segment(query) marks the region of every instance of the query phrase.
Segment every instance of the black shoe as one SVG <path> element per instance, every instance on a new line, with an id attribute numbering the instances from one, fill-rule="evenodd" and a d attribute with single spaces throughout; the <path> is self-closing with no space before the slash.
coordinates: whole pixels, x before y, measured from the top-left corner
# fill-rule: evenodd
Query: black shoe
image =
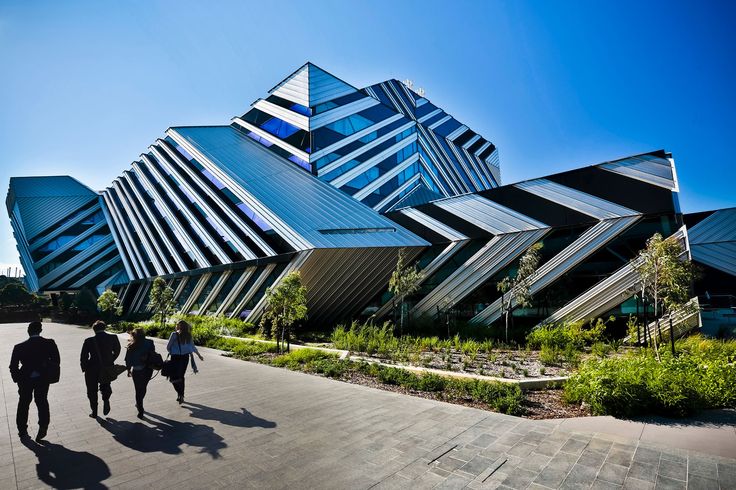
<path id="1" fill-rule="evenodd" d="M 28 440 L 30 439 L 30 435 L 25 431 L 18 433 L 20 439 L 23 440 Z"/>
<path id="2" fill-rule="evenodd" d="M 90 419 L 91 418 L 92 418 L 96 419 L 98 416 L 96 409 L 89 414 Z"/>
<path id="3" fill-rule="evenodd" d="M 143 410 L 139 410 L 137 415 L 137 419 L 138 418 L 142 420 L 144 419 L 144 412 Z"/>
<path id="4" fill-rule="evenodd" d="M 109 414 L 111 409 L 109 400 L 104 400 L 103 403 L 103 413 L 106 417 Z"/>
<path id="5" fill-rule="evenodd" d="M 180 404 L 182 404 L 184 400 L 184 396 L 183 395 L 179 395 L 177 398 L 177 402 Z"/>
<path id="6" fill-rule="evenodd" d="M 47 427 L 39 427 L 39 429 L 35 439 L 36 442 L 40 442 L 46 437 L 47 433 Z"/>

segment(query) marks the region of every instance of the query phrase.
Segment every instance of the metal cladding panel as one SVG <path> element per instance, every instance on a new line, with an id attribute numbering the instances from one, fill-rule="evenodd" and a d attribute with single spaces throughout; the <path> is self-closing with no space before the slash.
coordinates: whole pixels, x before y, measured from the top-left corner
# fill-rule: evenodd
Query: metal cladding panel
<path id="1" fill-rule="evenodd" d="M 491 233 L 496 234 L 514 233 L 520 231 L 528 231 L 547 227 L 547 225 L 501 205 L 476 195 L 466 195 L 434 202 L 436 205 Z"/>
<path id="2" fill-rule="evenodd" d="M 727 273 L 736 277 L 736 241 L 728 242 L 700 244 L 691 244 L 691 251 L 692 259 L 696 261 Z"/>
<path id="3" fill-rule="evenodd" d="M 688 229 L 688 239 L 691 245 L 718 242 L 736 242 L 736 208 L 729 208 L 716 211 L 706 218 L 694 226 Z"/>
<path id="4" fill-rule="evenodd" d="M 225 172 L 246 192 L 277 216 L 314 248 L 391 247 L 429 246 L 426 242 L 337 189 L 296 167 L 231 126 L 175 128 L 171 130 L 190 144 L 210 162 Z M 365 232 L 379 229 L 396 230 L 383 232 Z M 319 230 L 334 230 L 325 234 Z"/>
<path id="5" fill-rule="evenodd" d="M 411 315 L 417 317 L 428 314 L 432 314 L 439 305 L 444 308 L 452 307 L 495 274 L 523 254 L 526 249 L 545 236 L 549 229 L 541 229 L 508 234 L 493 237 L 490 241 L 459 268 L 415 305 L 411 311 Z"/>
<path id="6" fill-rule="evenodd" d="M 313 64 L 309 63 L 309 106 L 314 106 L 319 104 L 357 91 L 357 89 L 331 75 Z"/>
<path id="7" fill-rule="evenodd" d="M 564 186 L 546 179 L 538 179 L 517 184 L 516 187 L 538 196 L 566 206 L 600 220 L 639 214 L 639 212 L 619 205 L 569 187 Z"/>
<path id="8" fill-rule="evenodd" d="M 637 216 L 603 221 L 590 228 L 571 244 L 539 267 L 531 280 L 530 292 L 533 296 L 562 276 L 574 267 L 584 261 L 595 252 L 608 243 L 641 219 Z M 501 297 L 470 320 L 471 323 L 491 324 L 501 316 Z"/>
<path id="9" fill-rule="evenodd" d="M 97 199 L 96 193 L 89 195 L 17 198 L 16 203 L 22 218 L 23 228 L 27 239 L 31 240 L 47 228 L 61 221 L 87 204 Z"/>
<path id="10" fill-rule="evenodd" d="M 311 63 L 308 62 L 269 92 L 273 94 L 308 107 L 312 107 L 323 102 L 357 91 L 357 89 L 329 74 Z"/>
<path id="11" fill-rule="evenodd" d="M 366 249 L 334 249 L 313 251 L 299 268 L 303 282 L 307 288 L 307 295 L 309 310 L 309 323 L 322 325 L 350 319 L 358 315 L 369 301 L 387 287 L 391 275 L 396 266 L 399 251 L 395 248 L 370 248 Z M 407 252 L 407 258 L 412 261 L 422 248 L 409 248 Z"/>
<path id="12" fill-rule="evenodd" d="M 673 165 L 671 160 L 662 156 L 647 154 L 601 164 L 599 167 L 619 174 L 672 190 L 677 190 L 677 185 Z"/>
<path id="13" fill-rule="evenodd" d="M 634 259 L 572 300 L 549 316 L 542 324 L 548 324 L 563 320 L 575 321 L 593 317 L 602 314 L 619 305 L 631 297 L 635 291 L 639 289 L 638 275 L 635 269 L 638 259 Z M 667 239 L 679 241 L 684 250 L 689 251 L 686 229 L 682 227 Z"/>

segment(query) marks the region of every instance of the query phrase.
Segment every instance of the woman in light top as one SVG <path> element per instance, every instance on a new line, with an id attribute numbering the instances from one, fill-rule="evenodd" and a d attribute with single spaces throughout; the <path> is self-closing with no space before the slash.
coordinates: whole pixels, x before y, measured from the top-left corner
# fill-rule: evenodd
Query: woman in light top
<path id="1" fill-rule="evenodd" d="M 167 350 L 171 356 L 173 367 L 172 374 L 169 379 L 174 387 L 177 394 L 177 401 L 180 405 L 184 400 L 185 384 L 185 375 L 190 358 L 195 354 L 203 361 L 202 356 L 193 342 L 190 324 L 182 320 L 177 323 L 176 329 L 170 336 L 167 346 Z M 197 372 L 196 367 L 192 359 L 193 368 L 195 373 Z"/>
<path id="2" fill-rule="evenodd" d="M 125 357 L 125 362 L 127 369 L 127 376 L 133 378 L 135 393 L 136 407 L 138 411 L 138 418 L 143 419 L 144 415 L 143 401 L 146 394 L 148 384 L 152 376 L 153 372 L 149 362 L 149 357 L 151 353 L 155 353 L 155 346 L 152 340 L 146 338 L 145 331 L 141 328 L 137 328 L 129 332 L 129 340 Z"/>

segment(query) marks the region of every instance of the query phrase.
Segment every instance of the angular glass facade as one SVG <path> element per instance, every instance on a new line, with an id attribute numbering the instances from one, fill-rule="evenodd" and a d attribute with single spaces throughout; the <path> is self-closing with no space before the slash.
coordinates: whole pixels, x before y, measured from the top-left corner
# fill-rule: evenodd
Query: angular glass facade
<path id="1" fill-rule="evenodd" d="M 307 62 L 226 126 L 173 127 L 155 141 L 103 191 L 96 193 L 70 177 L 12 177 L 6 203 L 29 289 L 42 292 L 111 287 L 120 291 L 125 312 L 146 312 L 152 278 L 163 276 L 174 290 L 176 307 L 180 312 L 224 316 L 257 322 L 263 312 L 265 292 L 291 271 L 300 271 L 308 291 L 310 322 L 324 326 L 365 314 L 388 315 L 393 303 L 386 286 L 402 248 L 425 274 L 418 292 L 409 300 L 411 316 L 433 319 L 450 311 L 455 319 L 486 326 L 500 321 L 500 298 L 495 284 L 517 267 L 519 258 L 532 243 L 542 242 L 542 262 L 532 284 L 533 305 L 514 312 L 518 326 L 612 314 L 623 317 L 638 307 L 630 298 L 635 275 L 630 261 L 655 231 L 681 241 L 695 260 L 707 268 L 713 281 L 695 287 L 713 298 L 732 297 L 736 273 L 736 213 L 729 209 L 689 216 L 684 225 L 677 198 L 678 186 L 672 156 L 661 150 L 501 187 L 497 147 L 402 82 L 391 80 L 359 89 Z"/>

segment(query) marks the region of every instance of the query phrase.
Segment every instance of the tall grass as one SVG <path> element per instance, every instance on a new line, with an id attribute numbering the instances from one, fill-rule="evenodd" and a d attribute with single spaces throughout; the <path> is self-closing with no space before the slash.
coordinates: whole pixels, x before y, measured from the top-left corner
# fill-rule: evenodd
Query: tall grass
<path id="1" fill-rule="evenodd" d="M 678 355 L 674 357 L 667 351 L 661 350 L 662 359 L 659 363 L 650 349 L 642 349 L 624 356 L 600 360 L 592 359 L 584 363 L 576 374 L 566 383 L 564 395 L 566 400 L 571 403 L 587 402 L 594 414 L 606 414 L 624 417 L 649 413 L 677 416 L 686 416 L 704 408 L 736 407 L 736 341 L 722 341 L 695 336 L 675 343 Z"/>

